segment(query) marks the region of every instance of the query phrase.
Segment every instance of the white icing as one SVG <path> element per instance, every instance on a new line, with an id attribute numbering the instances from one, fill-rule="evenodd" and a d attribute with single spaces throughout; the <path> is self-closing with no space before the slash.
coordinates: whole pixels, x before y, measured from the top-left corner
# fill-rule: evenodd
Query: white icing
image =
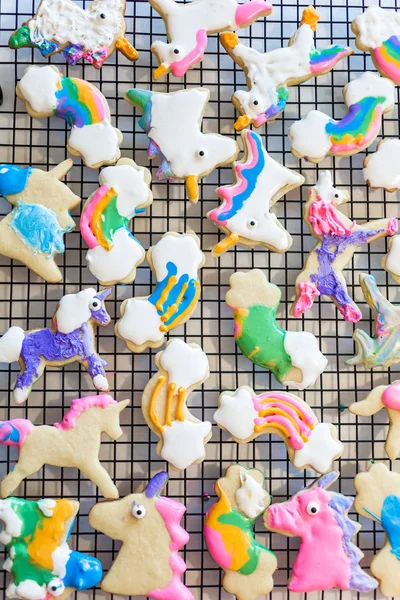
<path id="1" fill-rule="evenodd" d="M 290 381 L 285 381 L 284 384 L 300 390 L 308 387 L 314 384 L 317 378 L 324 370 L 328 362 L 326 358 L 319 349 L 318 342 L 315 336 L 311 333 L 302 331 L 298 332 L 287 331 L 284 340 L 284 346 L 285 350 L 290 357 L 293 366 L 298 368 L 302 373 L 302 377 L 301 382 Z"/>
<path id="2" fill-rule="evenodd" d="M 96 389 L 100 391 L 105 391 L 103 392 L 109 391 L 109 385 L 107 379 L 101 374 L 97 374 L 93 379 L 93 383 Z"/>
<path id="3" fill-rule="evenodd" d="M 17 326 L 13 326 L 7 330 L 5 334 L 0 338 L 0 363 L 8 363 L 17 362 L 19 359 L 22 346 L 25 334 L 23 329 Z"/>
<path id="4" fill-rule="evenodd" d="M 288 134 L 291 144 L 291 149 L 298 155 L 316 159 L 325 157 L 328 153 L 331 147 L 330 137 L 325 130 L 326 124 L 333 120 L 323 113 L 317 110 L 312 110 L 302 119 L 292 124 L 288 130 Z"/>
<path id="5" fill-rule="evenodd" d="M 124 20 L 125 0 L 94 0 L 85 11 L 76 2 L 69 0 L 41 0 L 37 13 L 28 23 L 31 34 L 32 41 L 40 44 L 43 40 L 54 41 L 61 45 L 68 44 L 82 45 L 85 50 L 97 50 L 104 46 L 109 49 L 115 39 L 123 35 L 125 31 L 125 24 Z M 101 18 L 100 14 L 104 14 L 107 18 Z"/>
<path id="6" fill-rule="evenodd" d="M 49 115 L 53 114 L 56 108 L 56 92 L 59 81 L 61 77 L 61 73 L 55 68 L 49 65 L 42 67 L 38 67 L 31 65 L 26 70 L 18 85 L 19 90 L 24 97 L 25 101 L 29 103 L 33 111 L 45 115 Z"/>
<path id="7" fill-rule="evenodd" d="M 45 517 L 52 517 L 54 509 L 56 505 L 56 501 L 52 499 L 42 499 L 37 502 L 39 508 Z"/>
<path id="8" fill-rule="evenodd" d="M 62 297 L 60 301 L 56 312 L 54 316 L 57 324 L 57 329 L 59 332 L 67 334 L 79 328 L 91 318 L 91 314 L 89 306 L 90 302 L 96 294 L 96 290 L 92 288 L 88 288 L 75 294 L 68 294 Z"/>
<path id="9" fill-rule="evenodd" d="M 42 600 L 46 597 L 47 593 L 47 589 L 45 585 L 40 586 L 33 580 L 26 579 L 17 586 L 11 582 L 6 591 L 6 596 L 10 598 L 18 598 L 22 600 Z"/>
<path id="10" fill-rule="evenodd" d="M 369 6 L 364 13 L 352 20 L 358 31 L 358 40 L 362 46 L 373 49 L 379 46 L 393 35 L 400 36 L 400 13 L 389 10 L 385 10 L 378 6 Z"/>
<path id="11" fill-rule="evenodd" d="M 148 342 L 156 343 L 161 341 L 165 334 L 159 330 L 162 323 L 156 307 L 145 299 L 130 298 L 126 304 L 124 314 L 118 323 L 118 332 L 121 337 L 139 346 Z"/>
<path id="12" fill-rule="evenodd" d="M 86 166 L 93 167 L 108 162 L 114 162 L 120 157 L 120 151 L 119 147 L 120 141 L 116 127 L 115 129 L 107 118 L 103 122 L 80 127 L 72 126 L 68 144 L 71 148 L 80 154 Z"/>
<path id="13" fill-rule="evenodd" d="M 243 470 L 241 470 L 240 475 L 241 487 L 236 492 L 235 497 L 239 510 L 246 516 L 251 519 L 255 519 L 259 514 L 265 510 L 265 500 L 267 493 L 261 484 Z"/>
<path id="14" fill-rule="evenodd" d="M 346 105 L 349 107 L 366 97 L 383 97 L 387 100 L 380 106 L 384 113 L 391 109 L 392 109 L 395 103 L 395 86 L 392 81 L 375 73 L 367 71 L 357 78 L 353 80 L 345 87 L 344 98 Z"/>
<path id="15" fill-rule="evenodd" d="M 173 339 L 162 353 L 159 362 L 161 368 L 168 373 L 169 381 L 176 383 L 176 394 L 180 386 L 187 389 L 205 379 L 209 373 L 209 365 L 207 356 L 203 350 L 199 347 L 193 347 L 186 343 L 180 339 Z"/>
<path id="16" fill-rule="evenodd" d="M 177 469 L 182 471 L 197 461 L 200 461 L 205 455 L 204 440 L 209 434 L 212 426 L 210 422 L 193 422 L 186 420 L 184 421 L 174 420 L 171 426 L 164 426 L 164 430 L 162 434 L 163 446 L 161 453 L 161 457 Z"/>
<path id="17" fill-rule="evenodd" d="M 386 262 L 385 266 L 386 270 L 393 274 L 393 275 L 400 276 L 400 234 L 392 238 L 389 252 L 386 257 Z"/>
<path id="18" fill-rule="evenodd" d="M 315 470 L 322 474 L 330 470 L 333 460 L 343 452 L 343 445 L 340 441 L 333 438 L 329 424 L 325 423 L 320 423 L 316 425 L 308 439 L 308 442 L 304 444 L 303 448 L 294 452 L 293 465 L 297 468 L 302 469 L 308 465 Z"/>
<path id="19" fill-rule="evenodd" d="M 163 236 L 159 242 L 152 248 L 152 261 L 157 281 L 161 281 L 168 275 L 167 266 L 168 261 L 174 263 L 177 267 L 177 278 L 184 274 L 188 274 L 191 279 L 198 279 L 198 268 L 204 260 L 204 256 L 198 245 L 197 240 L 194 236 L 188 235 L 178 236 L 169 234 Z"/>
<path id="20" fill-rule="evenodd" d="M 66 572 L 66 566 L 70 556 L 71 550 L 66 541 L 65 543 L 57 547 L 52 554 L 53 569 L 53 573 L 61 579 L 65 578 Z"/>
<path id="21" fill-rule="evenodd" d="M 22 404 L 27 398 L 31 389 L 27 385 L 26 387 L 20 388 L 15 388 L 13 391 L 13 397 L 16 404 Z"/>
<path id="22" fill-rule="evenodd" d="M 135 210 L 146 202 L 150 193 L 149 188 L 145 181 L 145 173 L 148 170 L 142 167 L 135 168 L 129 164 L 121 164 L 119 165 L 107 167 L 101 171 L 99 178 L 100 185 L 104 185 L 114 188 L 118 195 L 117 202 L 117 209 L 119 214 L 131 220 L 135 215 Z"/>
<path id="23" fill-rule="evenodd" d="M 254 420 L 258 417 L 258 413 L 254 406 L 252 399 L 252 395 L 249 389 L 243 388 L 238 388 L 234 393 L 228 392 L 222 393 L 219 398 L 219 407 L 214 414 L 214 419 L 219 426 L 225 429 L 237 440 L 244 441 L 251 437 L 254 432 Z"/>
<path id="24" fill-rule="evenodd" d="M 367 166 L 363 168 L 364 179 L 369 182 L 370 186 L 377 188 L 396 189 L 400 189 L 400 139 L 394 138 L 382 140 L 376 152 L 368 156 Z"/>
<path id="25" fill-rule="evenodd" d="M 212 171 L 220 164 L 227 164 L 233 160 L 237 153 L 237 144 L 233 139 L 213 133 L 203 134 L 201 128 L 202 117 L 209 98 L 209 91 L 205 88 L 196 88 L 172 93 L 152 93 L 151 129 L 148 134 L 149 138 L 155 141 L 170 164 L 175 177 L 184 179 L 191 175 L 201 177 Z M 204 152 L 204 156 L 199 155 L 200 151 Z"/>
<path id="26" fill-rule="evenodd" d="M 140 243 L 129 233 L 125 227 L 121 227 L 115 232 L 113 241 L 114 245 L 110 251 L 99 245 L 87 251 L 86 258 L 87 264 L 90 271 L 97 279 L 105 284 L 108 282 L 120 281 L 127 277 L 134 268 L 143 261 L 145 252 Z"/>
<path id="27" fill-rule="evenodd" d="M 17 537 L 21 534 L 22 524 L 21 520 L 13 509 L 11 500 L 6 499 L 0 501 L 0 520 L 4 523 L 4 527 L 0 534 L 0 543 L 6 545 L 10 542 L 13 537 Z"/>
<path id="28" fill-rule="evenodd" d="M 2 566 L 3 569 L 9 572 L 11 571 L 13 563 L 13 560 L 9 556 L 4 562 Z"/>

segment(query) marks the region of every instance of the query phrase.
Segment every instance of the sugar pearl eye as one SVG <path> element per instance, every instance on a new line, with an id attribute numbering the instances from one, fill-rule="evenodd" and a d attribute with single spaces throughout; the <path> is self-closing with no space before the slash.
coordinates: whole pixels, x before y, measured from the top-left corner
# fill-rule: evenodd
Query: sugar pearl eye
<path id="1" fill-rule="evenodd" d="M 253 103 L 253 105 L 257 106 L 259 104 L 258 100 L 254 100 Z"/>
<path id="2" fill-rule="evenodd" d="M 95 298 L 91 300 L 90 305 L 89 305 L 92 310 L 96 311 L 100 309 L 101 307 L 101 302 L 99 299 Z"/>
<path id="3" fill-rule="evenodd" d="M 339 198 L 339 194 L 337 192 L 334 196 L 335 198 Z"/>
<path id="4" fill-rule="evenodd" d="M 200 150 L 199 149 L 198 154 L 200 157 L 204 157 L 205 156 L 205 152 L 204 150 Z"/>
<path id="5" fill-rule="evenodd" d="M 307 505 L 306 509 L 307 513 L 312 516 L 316 515 L 319 511 L 319 505 L 315 502 L 311 502 Z"/>
<path id="6" fill-rule="evenodd" d="M 132 507 L 132 515 L 137 519 L 142 519 L 146 514 L 146 510 L 144 506 L 143 505 L 134 503 Z"/>
<path id="7" fill-rule="evenodd" d="M 173 52 L 175 53 L 173 54 L 179 54 L 180 50 L 177 48 L 175 48 Z"/>
<path id="8" fill-rule="evenodd" d="M 252 229 L 256 227 L 257 225 L 257 221 L 255 219 L 251 219 L 247 222 L 247 226 Z"/>
<path id="9" fill-rule="evenodd" d="M 105 19 L 106 17 L 107 16 L 103 13 L 101 13 L 100 16 L 101 19 Z"/>
<path id="10" fill-rule="evenodd" d="M 53 597 L 57 597 L 63 594 L 65 590 L 65 587 L 63 583 L 60 579 L 56 579 L 51 581 L 50 581 L 47 587 L 48 591 Z"/>

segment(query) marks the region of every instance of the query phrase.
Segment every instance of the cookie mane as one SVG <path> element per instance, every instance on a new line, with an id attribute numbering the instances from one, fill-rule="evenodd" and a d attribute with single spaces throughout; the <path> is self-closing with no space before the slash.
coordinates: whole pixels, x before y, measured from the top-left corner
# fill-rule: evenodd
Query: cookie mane
<path id="1" fill-rule="evenodd" d="M 61 430 L 66 430 L 74 428 L 76 426 L 76 422 L 80 415 L 93 407 L 107 408 L 109 406 L 118 403 L 109 395 L 104 394 L 96 396 L 89 396 L 73 400 L 72 400 L 70 408 L 65 415 L 61 423 L 55 423 L 54 427 Z"/>

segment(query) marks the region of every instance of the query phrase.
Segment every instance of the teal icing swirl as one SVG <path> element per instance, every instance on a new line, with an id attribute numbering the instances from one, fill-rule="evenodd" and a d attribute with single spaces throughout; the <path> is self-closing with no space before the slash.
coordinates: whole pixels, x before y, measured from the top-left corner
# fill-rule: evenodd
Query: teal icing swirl
<path id="1" fill-rule="evenodd" d="M 57 214 L 52 210 L 41 205 L 23 203 L 19 201 L 12 213 L 12 220 L 9 225 L 18 235 L 24 243 L 32 248 L 35 254 L 40 252 L 50 257 L 55 253 L 65 253 L 65 247 L 63 237 L 64 233 L 68 232 L 71 228 L 62 229 L 59 224 L 57 218 Z"/>

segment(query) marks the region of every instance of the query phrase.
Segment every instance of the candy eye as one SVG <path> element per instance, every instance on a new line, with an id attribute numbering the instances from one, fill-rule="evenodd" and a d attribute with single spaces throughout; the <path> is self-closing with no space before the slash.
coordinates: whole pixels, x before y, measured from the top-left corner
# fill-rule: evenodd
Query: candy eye
<path id="1" fill-rule="evenodd" d="M 179 54 L 180 52 L 181 51 L 177 48 L 176 48 L 173 50 L 174 54 Z"/>
<path id="2" fill-rule="evenodd" d="M 63 583 L 60 579 L 56 579 L 51 581 L 50 581 L 47 587 L 48 591 L 53 597 L 57 597 L 63 594 L 65 590 L 65 587 Z"/>
<path id="3" fill-rule="evenodd" d="M 142 519 L 146 514 L 146 510 L 144 506 L 143 505 L 134 503 L 132 507 L 132 515 L 137 519 Z"/>
<path id="4" fill-rule="evenodd" d="M 339 198 L 339 194 L 337 192 L 334 196 L 335 198 Z"/>
<path id="5" fill-rule="evenodd" d="M 312 516 L 316 515 L 319 511 L 319 505 L 315 502 L 311 502 L 307 505 L 306 509 L 307 513 Z"/>
<path id="6" fill-rule="evenodd" d="M 199 157 L 204 157 L 205 155 L 205 151 L 203 150 L 199 150 L 198 153 Z"/>
<path id="7" fill-rule="evenodd" d="M 101 19 L 105 19 L 106 17 L 107 16 L 103 13 L 101 13 L 100 16 Z"/>
<path id="8" fill-rule="evenodd" d="M 95 311 L 99 310 L 101 308 L 101 304 L 102 304 L 100 300 L 95 298 L 93 299 L 92 299 L 89 306 L 91 307 L 89 308 Z"/>
<path id="9" fill-rule="evenodd" d="M 253 105 L 257 106 L 259 103 L 259 101 L 258 100 L 254 100 L 253 103 Z"/>
<path id="10" fill-rule="evenodd" d="M 252 219 L 247 222 L 247 226 L 252 229 L 256 227 L 257 225 L 257 221 L 253 219 Z"/>

